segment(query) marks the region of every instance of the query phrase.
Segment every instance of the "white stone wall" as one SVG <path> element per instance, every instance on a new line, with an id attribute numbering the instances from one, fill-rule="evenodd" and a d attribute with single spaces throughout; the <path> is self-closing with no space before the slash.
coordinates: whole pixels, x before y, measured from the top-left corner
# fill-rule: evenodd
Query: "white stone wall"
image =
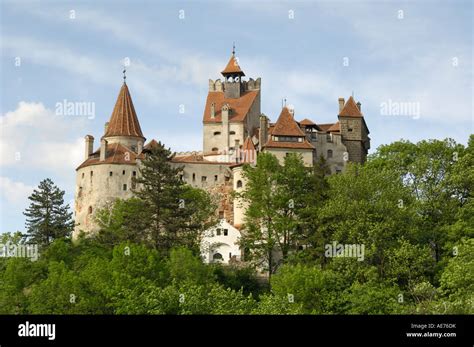
<path id="1" fill-rule="evenodd" d="M 244 224 L 244 220 L 245 212 L 247 207 L 247 203 L 243 202 L 241 199 L 235 198 L 233 206 L 234 212 L 234 225 L 239 226 Z M 233 191 L 240 193 L 244 191 L 246 186 L 246 181 L 243 176 L 243 168 L 244 167 L 240 166 L 233 169 Z M 239 188 L 239 180 L 243 184 Z"/>
<path id="2" fill-rule="evenodd" d="M 201 244 L 201 255 L 206 263 L 217 262 L 228 264 L 230 259 L 234 256 L 237 261 L 241 260 L 241 252 L 238 243 L 240 236 L 240 231 L 224 220 L 222 220 L 215 226 L 205 231 Z M 222 256 L 222 260 L 218 260 L 215 258 L 217 253 Z M 227 235 L 224 234 L 224 230 L 227 230 Z M 218 229 L 220 229 L 220 235 L 218 235 Z"/>
<path id="3" fill-rule="evenodd" d="M 284 161 L 284 159 L 287 153 L 298 153 L 302 155 L 303 163 L 304 161 L 305 166 L 313 166 L 313 150 L 311 149 L 303 149 L 283 148 L 265 148 L 264 151 L 273 154 L 278 159 L 280 164 L 283 165 Z"/>
<path id="4" fill-rule="evenodd" d="M 88 232 L 97 230 L 97 226 L 94 220 L 95 212 L 99 209 L 110 204 L 117 198 L 124 199 L 132 198 L 133 194 L 131 190 L 133 173 L 135 171 L 137 176 L 139 174 L 137 166 L 134 164 L 121 165 L 123 164 L 101 164 L 84 167 L 76 171 L 76 179 L 75 204 L 75 220 L 76 226 L 73 233 L 73 238 L 76 238 L 81 230 Z M 124 184 L 128 185 L 124 191 Z M 89 212 L 92 207 L 92 213 Z M 112 176 L 109 175 L 112 171 Z"/>

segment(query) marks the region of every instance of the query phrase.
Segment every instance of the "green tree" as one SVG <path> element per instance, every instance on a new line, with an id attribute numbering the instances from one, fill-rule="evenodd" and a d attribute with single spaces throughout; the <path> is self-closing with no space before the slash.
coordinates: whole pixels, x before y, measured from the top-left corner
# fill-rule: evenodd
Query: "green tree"
<path id="1" fill-rule="evenodd" d="M 211 217 L 215 210 L 211 198 L 206 192 L 189 186 L 178 176 L 182 168 L 173 166 L 170 162 L 172 158 L 171 152 L 160 143 L 150 151 L 142 162 L 140 170 L 141 177 L 136 180 L 137 186 L 135 193 L 144 203 L 146 208 L 146 218 L 149 222 L 148 231 L 148 238 L 154 247 L 167 252 L 173 247 L 183 246 L 198 249 L 202 232 L 212 225 Z"/>
<path id="2" fill-rule="evenodd" d="M 55 186 L 52 180 L 48 178 L 40 182 L 37 190 L 36 188 L 29 197 L 31 201 L 30 205 L 23 214 L 27 217 L 26 222 L 26 229 L 27 227 L 26 237 L 29 243 L 35 243 L 44 246 L 48 246 L 55 238 L 69 237 L 73 229 L 74 225 L 72 218 L 72 212 L 69 211 L 69 206 L 64 204 L 64 196 L 65 192 L 60 190 L 57 186 Z"/>

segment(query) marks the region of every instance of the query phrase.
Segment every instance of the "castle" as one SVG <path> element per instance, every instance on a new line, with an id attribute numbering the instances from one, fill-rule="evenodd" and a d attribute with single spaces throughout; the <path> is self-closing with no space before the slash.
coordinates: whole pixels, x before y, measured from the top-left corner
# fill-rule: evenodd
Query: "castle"
<path id="1" fill-rule="evenodd" d="M 370 144 L 369 131 L 361 111 L 361 104 L 351 96 L 346 102 L 343 97 L 338 100 L 337 122 L 329 124 L 318 124 L 307 118 L 297 121 L 293 110 L 284 105 L 276 122 L 272 123 L 268 117 L 261 112 L 261 78 L 244 80 L 245 75 L 233 51 L 229 61 L 222 73 L 223 79 L 209 80 L 209 90 L 203 114 L 203 151 L 176 153 L 170 164 L 182 167 L 181 177 L 187 184 L 204 189 L 219 197 L 218 215 L 219 223 L 213 228 L 205 232 L 202 245 L 202 254 L 206 262 L 220 261 L 226 263 L 232 260 L 240 260 L 242 252 L 237 244 L 244 221 L 245 206 L 234 199 L 231 193 L 245 188 L 242 170 L 244 163 L 255 164 L 258 152 L 267 152 L 275 155 L 281 162 L 288 153 L 300 153 L 305 165 L 311 166 L 323 156 L 332 174 L 343 171 L 347 162 L 364 163 Z M 94 137 L 86 135 L 84 161 L 76 170 L 75 213 L 76 226 L 73 235 L 75 239 L 81 231 L 92 232 L 98 229 L 93 219 L 96 210 L 111 204 L 116 198 L 125 199 L 133 197 L 134 177 L 140 174 L 140 162 L 158 141 L 152 140 L 146 144 L 128 87 L 124 80 L 110 119 L 106 125 L 98 149 L 94 151 Z"/>

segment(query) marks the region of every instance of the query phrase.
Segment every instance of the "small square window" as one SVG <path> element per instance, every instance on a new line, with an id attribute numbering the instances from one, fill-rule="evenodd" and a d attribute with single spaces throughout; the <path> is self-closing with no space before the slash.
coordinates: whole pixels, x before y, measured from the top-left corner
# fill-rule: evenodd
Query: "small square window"
<path id="1" fill-rule="evenodd" d="M 216 235 L 219 236 L 221 235 L 221 230 L 219 227 L 216 231 Z"/>
<path id="2" fill-rule="evenodd" d="M 207 181 L 207 177 L 206 176 L 202 176 L 201 180 L 202 182 L 206 182 Z"/>

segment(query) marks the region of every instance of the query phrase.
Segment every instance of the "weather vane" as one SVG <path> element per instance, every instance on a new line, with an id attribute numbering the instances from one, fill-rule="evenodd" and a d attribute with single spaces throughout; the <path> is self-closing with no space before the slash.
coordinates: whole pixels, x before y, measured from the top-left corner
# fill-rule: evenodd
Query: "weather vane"
<path id="1" fill-rule="evenodd" d="M 233 49 L 232 53 L 235 57 L 235 40 L 233 43 Z"/>
<path id="2" fill-rule="evenodd" d="M 124 65 L 123 76 L 123 80 L 125 84 L 126 82 L 126 68 Z"/>

